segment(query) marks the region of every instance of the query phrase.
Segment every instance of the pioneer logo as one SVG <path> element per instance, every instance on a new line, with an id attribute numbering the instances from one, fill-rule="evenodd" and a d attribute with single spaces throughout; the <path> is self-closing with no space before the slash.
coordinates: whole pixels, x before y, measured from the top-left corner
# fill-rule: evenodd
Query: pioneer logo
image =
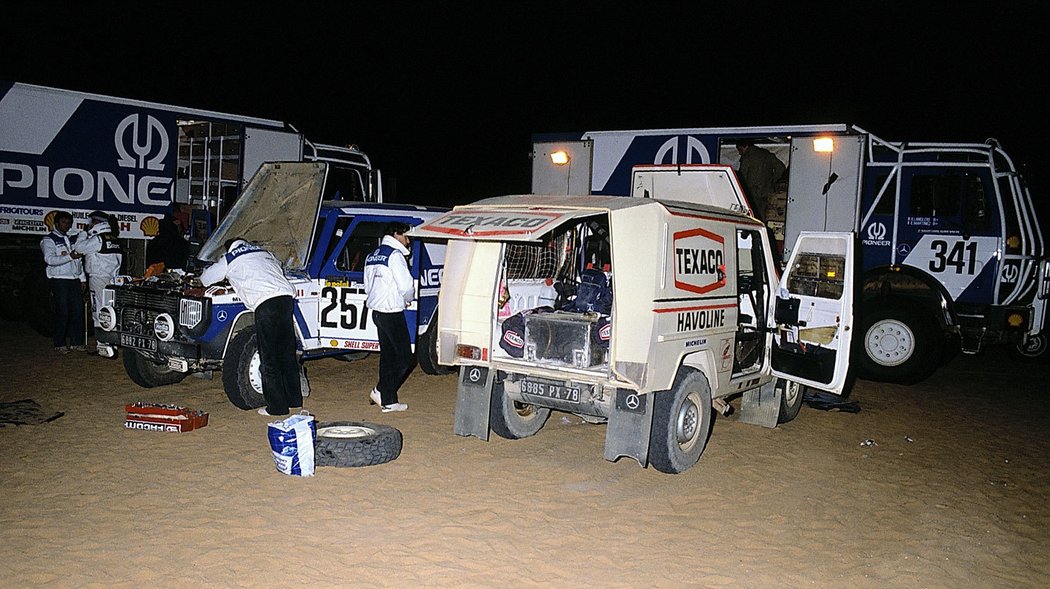
<path id="1" fill-rule="evenodd" d="M 169 140 L 164 128 L 160 121 L 151 115 L 132 114 L 126 117 L 118 124 L 114 137 L 114 142 L 118 157 L 117 163 L 123 168 L 135 168 L 152 170 L 156 171 L 163 170 L 163 164 L 169 150 Z"/>
<path id="2" fill-rule="evenodd" d="M 674 280 L 676 288 L 700 294 L 719 288 L 726 285 L 724 242 L 724 237 L 700 228 L 674 233 Z"/>
<path id="3" fill-rule="evenodd" d="M 887 228 L 885 224 L 881 222 L 876 222 L 869 225 L 866 230 L 866 239 L 863 241 L 864 245 L 885 246 L 890 246 L 890 241 L 886 239 L 887 233 Z"/>

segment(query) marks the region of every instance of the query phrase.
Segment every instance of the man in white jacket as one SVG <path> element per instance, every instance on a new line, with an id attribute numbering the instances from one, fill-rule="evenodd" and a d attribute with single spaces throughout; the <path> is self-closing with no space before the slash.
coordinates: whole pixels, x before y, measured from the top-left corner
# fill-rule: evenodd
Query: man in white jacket
<path id="1" fill-rule="evenodd" d="M 289 414 L 291 408 L 302 408 L 303 401 L 293 321 L 293 315 L 295 288 L 286 278 L 279 262 L 270 252 L 243 239 L 231 239 L 226 242 L 227 253 L 214 264 L 205 269 L 200 278 L 203 284 L 208 286 L 227 278 L 243 302 L 255 315 L 256 337 L 263 391 L 266 406 L 258 410 L 259 414 L 272 416 Z M 226 366 L 227 370 L 236 370 L 236 366 Z"/>
<path id="2" fill-rule="evenodd" d="M 55 316 L 53 342 L 55 351 L 64 354 L 70 351 L 85 351 L 83 293 L 86 287 L 86 280 L 81 261 L 82 255 L 73 250 L 76 236 L 69 234 L 73 224 L 73 216 L 67 211 L 57 211 L 54 216 L 54 229 L 39 242 L 46 267 L 46 273 L 53 297 Z"/>
<path id="3" fill-rule="evenodd" d="M 120 271 L 123 257 L 123 251 L 115 236 L 116 231 L 107 214 L 101 211 L 94 211 L 89 216 L 91 224 L 87 232 L 86 238 L 81 238 L 74 246 L 74 251 L 83 255 L 84 268 L 87 274 L 93 324 L 97 334 L 100 327 L 98 311 L 102 304 L 102 297 L 105 286 L 111 284 Z M 101 355 L 110 356 L 110 347 L 98 341 L 97 349 Z"/>
<path id="4" fill-rule="evenodd" d="M 404 311 L 415 298 L 414 283 L 406 258 L 409 254 L 409 238 L 405 235 L 411 228 L 407 223 L 393 222 L 386 226 L 380 246 L 366 258 L 364 272 L 366 296 L 366 305 L 372 312 L 373 321 L 377 329 L 380 348 L 379 382 L 369 395 L 371 403 L 380 405 L 382 412 L 394 412 L 408 410 L 408 404 L 398 402 L 398 390 L 416 365 Z"/>

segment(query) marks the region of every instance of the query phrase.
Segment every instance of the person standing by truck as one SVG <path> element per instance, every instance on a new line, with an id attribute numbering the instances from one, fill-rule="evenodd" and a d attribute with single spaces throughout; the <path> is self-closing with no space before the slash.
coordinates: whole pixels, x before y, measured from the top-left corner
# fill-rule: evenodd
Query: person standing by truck
<path id="1" fill-rule="evenodd" d="M 100 327 L 98 311 L 102 304 L 103 291 L 107 284 L 111 284 L 120 271 L 124 253 L 116 237 L 116 227 L 107 214 L 101 211 L 94 211 L 89 215 L 90 223 L 86 237 L 78 240 L 74 247 L 74 252 L 82 255 L 84 268 L 87 273 L 93 323 L 96 332 Z M 101 352 L 109 346 L 97 342 L 97 349 Z"/>
<path id="2" fill-rule="evenodd" d="M 766 210 L 776 183 L 784 173 L 786 168 L 783 162 L 771 152 L 755 145 L 752 141 L 742 140 L 736 142 L 736 148 L 740 156 L 740 162 L 738 173 L 746 195 L 753 207 L 753 215 L 765 224 L 767 215 Z"/>
<path id="3" fill-rule="evenodd" d="M 69 235 L 74 221 L 72 215 L 66 211 L 55 211 L 53 230 L 41 240 L 40 245 L 46 267 L 46 273 L 53 297 L 55 313 L 53 341 L 55 351 L 64 354 L 70 351 L 85 351 L 83 293 L 86 288 L 86 278 L 81 261 L 82 255 L 74 250 L 75 237 Z"/>
<path id="4" fill-rule="evenodd" d="M 377 328 L 380 347 L 380 361 L 378 385 L 369 393 L 370 403 L 380 405 L 382 412 L 396 412 L 408 410 L 408 404 L 398 402 L 398 390 L 416 365 L 404 311 L 415 298 L 414 282 L 407 263 L 409 240 L 406 234 L 412 227 L 402 222 L 391 222 L 386 225 L 380 246 L 366 258 L 364 272 L 366 307 L 372 311 L 373 321 Z"/>
<path id="5" fill-rule="evenodd" d="M 302 408 L 303 402 L 293 322 L 295 288 L 287 279 L 279 262 L 270 252 L 243 239 L 235 238 L 225 242 L 227 253 L 202 272 L 200 279 L 203 284 L 212 285 L 226 278 L 246 306 L 254 312 L 257 347 L 259 355 L 263 394 L 267 406 L 258 409 L 258 414 L 267 416 L 288 415 L 291 408 Z M 237 369 L 230 365 L 229 370 Z"/>

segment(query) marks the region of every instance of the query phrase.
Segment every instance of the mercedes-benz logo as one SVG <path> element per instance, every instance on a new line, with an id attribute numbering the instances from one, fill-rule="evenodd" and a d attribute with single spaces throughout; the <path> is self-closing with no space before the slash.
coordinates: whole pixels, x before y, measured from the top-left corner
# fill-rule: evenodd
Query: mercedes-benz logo
<path id="1" fill-rule="evenodd" d="M 477 368 L 472 368 L 468 374 L 468 378 L 471 382 L 478 383 L 481 379 L 481 370 Z"/>
<path id="2" fill-rule="evenodd" d="M 640 399 L 638 395 L 633 393 L 628 395 L 624 401 L 625 404 L 628 409 L 635 410 L 639 408 L 640 404 Z"/>
<path id="3" fill-rule="evenodd" d="M 221 310 L 217 313 L 216 317 L 219 322 L 223 322 L 227 320 L 228 316 L 227 317 L 227 313 L 225 310 Z"/>

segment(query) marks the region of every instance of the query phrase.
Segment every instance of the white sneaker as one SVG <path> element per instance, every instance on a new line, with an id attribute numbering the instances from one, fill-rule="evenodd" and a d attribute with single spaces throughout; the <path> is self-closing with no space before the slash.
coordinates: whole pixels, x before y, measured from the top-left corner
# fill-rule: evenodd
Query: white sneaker
<path id="1" fill-rule="evenodd" d="M 275 416 L 273 415 L 268 413 L 267 409 L 266 407 L 262 407 L 257 410 L 258 415 L 269 416 Z"/>
<path id="2" fill-rule="evenodd" d="M 382 405 L 381 400 L 381 394 L 377 389 L 373 388 L 373 389 L 369 394 L 369 405 Z"/>
<path id="3" fill-rule="evenodd" d="M 407 404 L 398 402 L 399 403 L 395 403 L 383 406 L 381 410 L 383 413 L 394 412 L 401 412 L 405 411 L 409 408 Z"/>

